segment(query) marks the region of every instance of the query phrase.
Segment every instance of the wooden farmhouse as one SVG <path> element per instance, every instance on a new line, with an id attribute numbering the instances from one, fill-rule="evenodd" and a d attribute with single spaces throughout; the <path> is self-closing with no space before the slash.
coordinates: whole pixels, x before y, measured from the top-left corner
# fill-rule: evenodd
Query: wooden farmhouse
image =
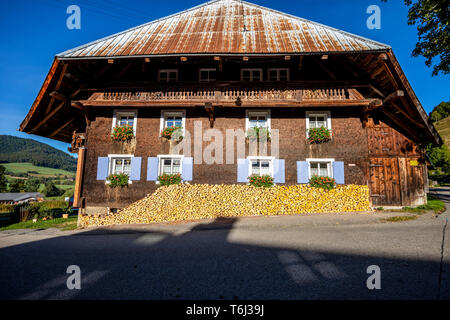
<path id="1" fill-rule="evenodd" d="M 289 185 L 308 182 L 312 175 L 333 177 L 338 184 L 369 185 L 372 206 L 394 206 L 419 205 L 426 202 L 427 176 L 425 144 L 440 144 L 440 138 L 405 76 L 390 46 L 317 23 L 243 1 L 231 0 L 216 0 L 72 49 L 57 55 L 33 105 L 20 127 L 21 131 L 69 143 L 71 152 L 79 154 L 74 203 L 88 213 L 100 213 L 125 206 L 155 191 L 158 187 L 158 177 L 164 173 L 180 173 L 184 182 L 195 184 L 228 184 L 247 183 L 250 175 L 272 175 L 276 184 Z M 260 149 L 253 150 L 247 137 L 243 154 L 237 151 L 238 143 L 223 142 L 223 161 L 211 163 L 196 159 L 196 155 L 206 151 L 214 138 L 203 136 L 194 138 L 196 127 L 200 125 L 203 132 L 225 133 L 232 129 L 247 133 L 257 127 L 266 129 L 272 136 L 263 155 Z M 172 127 L 180 127 L 185 145 L 181 151 L 173 141 L 162 137 L 163 131 Z M 108 176 L 117 173 L 126 173 L 130 180 L 127 188 L 109 188 Z M 112 140 L 114 127 L 132 126 L 132 138 L 124 142 Z M 318 143 L 310 140 L 310 133 L 320 128 L 331 134 L 331 138 Z M 270 152 L 276 142 L 278 150 L 276 155 Z"/>

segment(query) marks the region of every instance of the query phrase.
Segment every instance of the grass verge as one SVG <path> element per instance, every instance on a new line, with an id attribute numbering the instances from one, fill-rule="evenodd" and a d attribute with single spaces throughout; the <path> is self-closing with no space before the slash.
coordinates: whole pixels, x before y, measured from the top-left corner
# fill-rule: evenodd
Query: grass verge
<path id="1" fill-rule="evenodd" d="M 0 229 L 0 231 L 8 230 L 23 229 L 40 229 L 57 228 L 63 231 L 73 230 L 77 228 L 77 216 L 73 216 L 75 217 L 70 217 L 66 219 L 62 218 L 57 218 L 49 220 L 44 221 L 39 219 L 35 224 L 32 220 L 18 223 L 9 225 Z"/>
<path id="2" fill-rule="evenodd" d="M 390 222 L 399 222 L 404 221 L 413 220 L 417 219 L 417 215 L 412 215 L 414 216 L 396 216 L 384 219 L 383 220 L 383 221 Z"/>

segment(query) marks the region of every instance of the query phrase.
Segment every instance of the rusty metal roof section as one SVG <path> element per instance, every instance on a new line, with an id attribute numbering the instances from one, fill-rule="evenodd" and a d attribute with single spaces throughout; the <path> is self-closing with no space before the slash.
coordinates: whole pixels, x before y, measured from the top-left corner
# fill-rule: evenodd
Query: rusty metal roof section
<path id="1" fill-rule="evenodd" d="M 387 45 L 317 23 L 247 2 L 236 0 L 215 0 L 184 11 L 104 38 L 67 51 L 56 56 L 60 59 L 69 59 L 149 56 L 203 54 L 224 54 L 229 55 L 238 54 L 261 55 L 284 54 L 314 54 L 340 52 L 370 52 L 389 49 Z"/>

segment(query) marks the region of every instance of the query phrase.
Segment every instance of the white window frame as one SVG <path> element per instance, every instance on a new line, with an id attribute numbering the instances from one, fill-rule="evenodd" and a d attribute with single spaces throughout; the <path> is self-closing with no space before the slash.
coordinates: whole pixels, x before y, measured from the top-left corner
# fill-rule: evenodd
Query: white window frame
<path id="1" fill-rule="evenodd" d="M 186 128 L 186 109 L 172 109 L 174 110 L 168 109 L 164 109 L 166 110 L 161 110 L 160 123 L 160 134 L 164 128 L 165 130 L 165 126 L 166 118 L 169 116 L 181 116 L 182 118 L 182 130 L 183 136 L 185 136 Z"/>
<path id="2" fill-rule="evenodd" d="M 175 81 L 178 81 L 179 77 L 179 70 L 177 69 L 162 69 L 158 70 L 158 82 L 162 82 L 161 77 L 160 78 L 162 72 L 170 73 L 174 72 L 176 73 L 176 77 Z M 170 82 L 169 77 L 166 78 L 168 79 L 163 82 Z"/>
<path id="3" fill-rule="evenodd" d="M 216 78 L 217 78 L 217 68 L 200 68 L 199 71 L 199 81 L 202 82 L 213 82 L 218 80 L 216 79 L 211 79 L 209 77 L 210 76 L 209 72 L 214 71 L 215 73 L 216 71 Z M 208 79 L 202 79 L 201 77 L 201 73 L 203 72 L 206 71 L 208 72 Z"/>
<path id="4" fill-rule="evenodd" d="M 330 111 L 307 111 L 306 114 L 306 134 L 307 138 L 309 137 L 310 121 L 310 117 L 313 116 L 323 116 L 326 118 L 327 128 L 328 130 L 332 131 L 331 122 L 331 115 Z"/>
<path id="5" fill-rule="evenodd" d="M 308 177 L 310 180 L 312 176 L 311 173 L 311 165 L 310 167 L 311 162 L 314 162 L 327 163 L 327 169 L 329 174 L 328 177 L 333 178 L 333 164 L 335 161 L 335 159 L 333 158 L 307 158 L 306 161 L 308 164 Z"/>
<path id="6" fill-rule="evenodd" d="M 134 156 L 133 154 L 109 154 L 108 157 L 108 176 L 112 174 L 113 174 L 113 160 L 118 159 L 126 160 L 130 160 L 131 161 Z M 132 171 L 131 162 L 130 165 L 130 173 L 129 177 L 128 184 L 132 184 L 131 177 L 131 169 Z M 110 184 L 110 180 L 106 180 L 106 184 Z"/>
<path id="7" fill-rule="evenodd" d="M 241 71 L 241 81 L 244 81 L 243 76 L 244 71 L 250 71 L 250 80 L 247 81 L 251 81 L 263 81 L 263 69 L 261 68 L 242 68 Z M 260 75 L 260 80 L 253 80 L 253 72 L 255 71 L 259 71 Z M 246 81 L 248 80 L 244 80 Z"/>
<path id="8" fill-rule="evenodd" d="M 133 132 L 136 137 L 137 121 L 137 116 L 138 112 L 137 109 L 114 109 L 113 116 L 112 127 L 111 131 L 113 131 L 116 126 L 118 125 L 117 120 L 118 119 L 120 115 L 132 115 L 134 116 L 133 127 Z"/>
<path id="9" fill-rule="evenodd" d="M 161 176 L 162 172 L 162 165 L 161 160 L 164 159 L 168 158 L 175 159 L 180 159 L 180 172 L 179 172 L 182 176 L 183 167 L 183 163 L 184 155 L 175 155 L 171 154 L 173 155 L 157 155 L 158 161 L 158 177 Z"/>
<path id="10" fill-rule="evenodd" d="M 267 81 L 281 81 L 280 78 L 280 71 L 287 71 L 287 80 L 285 81 L 289 81 L 290 79 L 290 69 L 288 68 L 269 68 L 267 71 Z M 277 71 L 277 79 L 275 80 L 270 80 L 270 72 L 272 71 Z"/>
<path id="11" fill-rule="evenodd" d="M 265 161 L 269 161 L 269 165 L 270 175 L 273 179 L 274 177 L 274 163 L 275 157 L 271 156 L 248 156 L 247 159 L 249 163 L 248 166 L 248 174 L 249 176 L 253 175 L 252 170 L 252 161 L 255 160 Z"/>
<path id="12" fill-rule="evenodd" d="M 247 133 L 250 128 L 250 117 L 253 115 L 259 116 L 264 115 L 266 116 L 267 126 L 268 131 L 269 130 L 270 133 L 271 129 L 271 109 L 246 109 L 246 128 L 245 132 Z"/>

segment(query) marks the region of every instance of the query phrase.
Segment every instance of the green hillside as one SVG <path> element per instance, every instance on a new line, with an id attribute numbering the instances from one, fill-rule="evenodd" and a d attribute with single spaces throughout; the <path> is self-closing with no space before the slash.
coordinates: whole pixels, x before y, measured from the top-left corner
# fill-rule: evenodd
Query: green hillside
<path id="1" fill-rule="evenodd" d="M 443 119 L 439 121 L 435 122 L 434 121 L 434 126 L 441 136 L 443 140 L 450 149 L 450 116 Z"/>
<path id="2" fill-rule="evenodd" d="M 76 170 L 76 159 L 68 154 L 62 151 L 40 142 L 31 139 L 27 139 L 6 135 L 0 135 L 0 163 L 4 164 L 9 163 L 30 163 L 35 166 L 40 167 L 45 167 L 55 169 L 61 169 L 66 171 L 75 172 Z M 22 169 L 28 171 L 39 171 L 32 169 Z M 19 168 L 18 170 L 23 170 Z"/>
<path id="3" fill-rule="evenodd" d="M 40 177 L 55 177 L 58 175 L 62 175 L 70 177 L 74 177 L 75 173 L 67 170 L 36 166 L 30 163 L 23 162 L 25 163 L 2 163 L 1 165 L 5 167 L 6 171 L 15 175 L 19 174 L 28 173 L 29 176 Z"/>

